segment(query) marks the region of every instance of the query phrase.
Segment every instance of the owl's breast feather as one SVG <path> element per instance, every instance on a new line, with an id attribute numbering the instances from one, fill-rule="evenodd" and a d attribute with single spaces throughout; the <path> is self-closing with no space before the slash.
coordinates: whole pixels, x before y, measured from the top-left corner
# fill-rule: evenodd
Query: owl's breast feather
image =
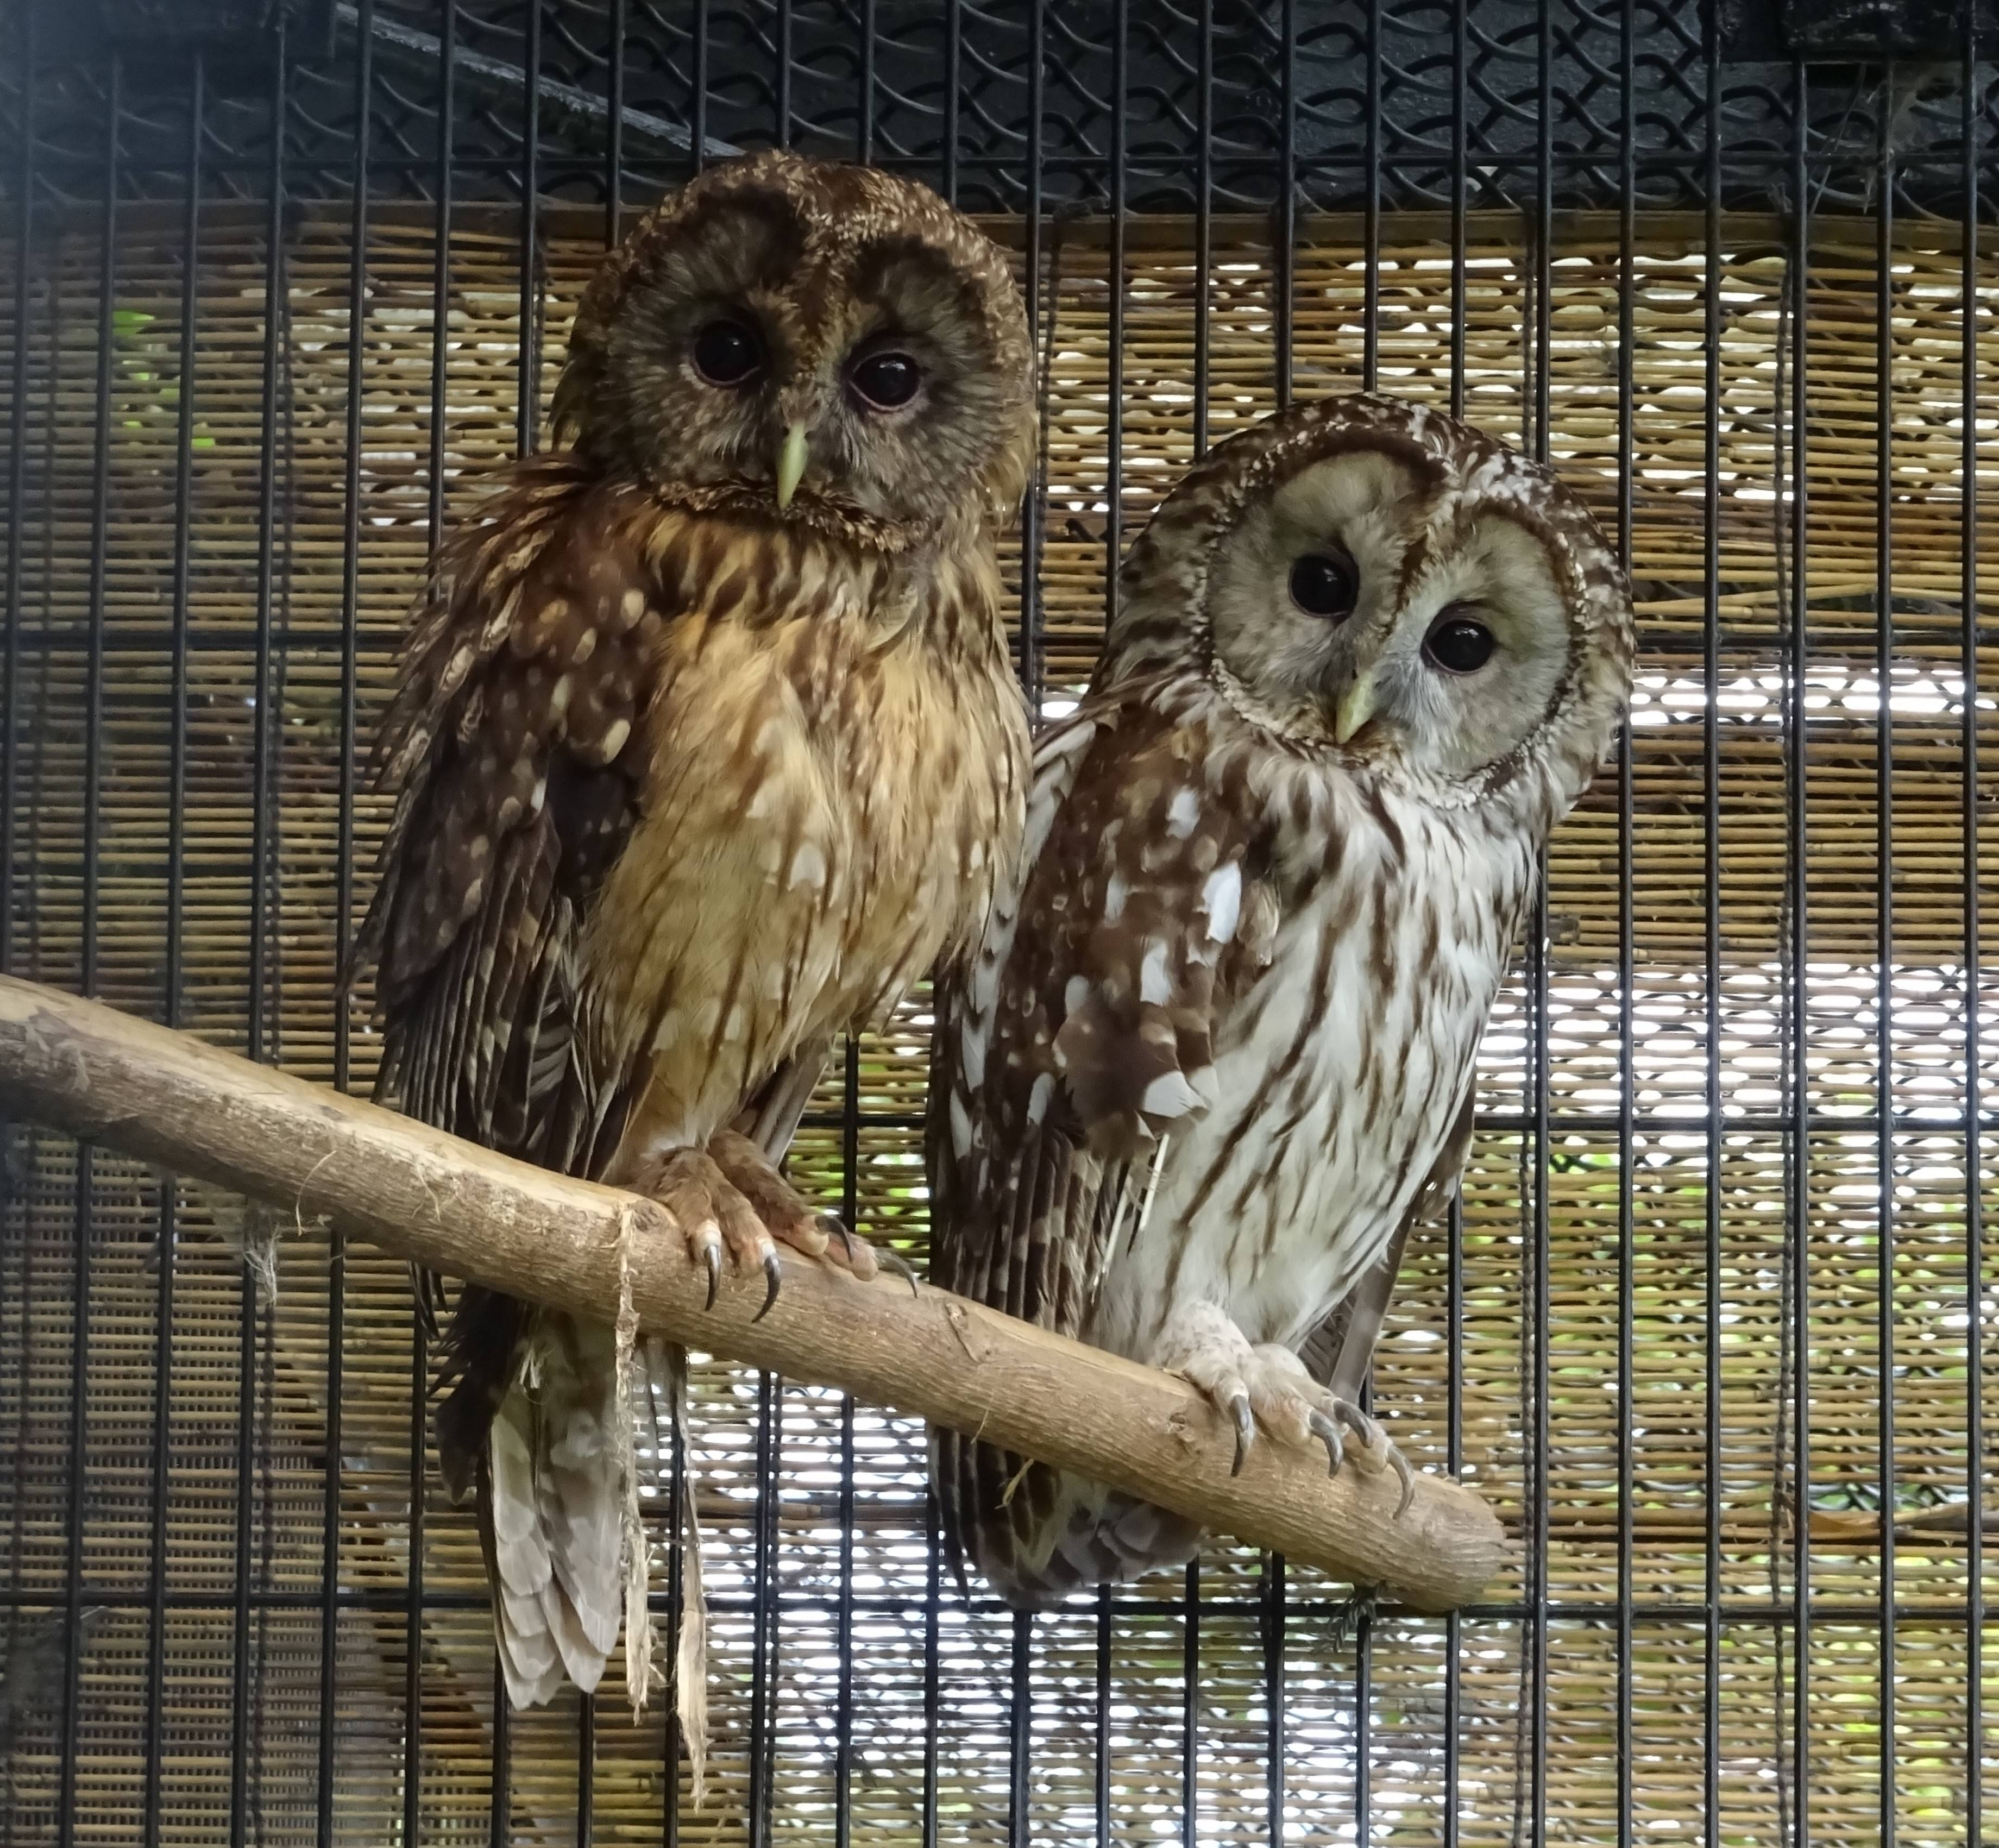
<path id="1" fill-rule="evenodd" d="M 925 620 L 884 626 L 866 583 L 834 584 L 823 571 L 799 574 L 795 606 L 741 616 L 696 608 L 664 630 L 643 726 L 639 820 L 596 906 L 585 942 L 588 976 L 611 1043 L 600 1055 L 620 1064 L 649 1059 L 671 1118 L 693 1135 L 720 1122 L 802 1042 L 878 1018 L 945 948 L 974 934 L 989 903 L 994 865 L 1008 859 L 1017 840 L 1027 741 L 1017 692 L 941 649 Z"/>
<path id="2" fill-rule="evenodd" d="M 1533 860 L 1523 847 L 1460 833 L 1422 806 L 1390 798 L 1386 829 L 1361 806 L 1342 818 L 1342 850 L 1328 875 L 1290 893 L 1269 965 L 1220 1022 L 1210 1087 L 1217 1101 L 1169 1141 L 1142 1250 L 1128 1250 L 1107 1281 L 1099 1319 L 1107 1344 L 1141 1357 L 1177 1302 L 1204 1298 L 1222 1305 L 1252 1341 L 1301 1341 L 1380 1256 L 1432 1170 L 1461 1108 L 1481 1034 L 1504 974 Z"/>

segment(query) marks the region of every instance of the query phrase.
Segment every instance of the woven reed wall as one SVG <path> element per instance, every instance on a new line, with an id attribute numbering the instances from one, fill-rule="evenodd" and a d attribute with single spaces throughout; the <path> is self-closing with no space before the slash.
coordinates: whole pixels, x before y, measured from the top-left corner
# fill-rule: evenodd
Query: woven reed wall
<path id="1" fill-rule="evenodd" d="M 1803 339 L 1809 413 L 1807 836 L 1786 826 L 1791 330 L 1776 227 L 1729 220 L 1710 258 L 1696 226 L 1641 219 L 1631 281 L 1633 544 L 1643 647 L 1632 733 L 1632 850 L 1608 771 L 1552 846 L 1546 1026 L 1547 1273 L 1533 1277 L 1533 985 L 1523 969 L 1498 1007 L 1482 1063 L 1482 1133 L 1467 1175 L 1460 1342 L 1450 1337 L 1450 1240 L 1443 1227 L 1413 1243 L 1376 1379 L 1376 1403 L 1419 1466 L 1443 1468 L 1454 1386 L 1465 1471 L 1516 1524 L 1518 1568 L 1456 1627 L 1389 1611 L 1356 1626 L 1318 1580 L 1288 1579 L 1283 1760 L 1291 1840 L 1350 1839 L 1363 1763 L 1373 1839 L 1512 1842 L 1538 1794 L 1554 1840 L 1615 1834 L 1621 1685 L 1630 1702 L 1631 1805 L 1647 1839 L 1699 1826 L 1710 1726 L 1719 1754 L 1720 1839 L 1772 1843 L 1808 1805 L 1814 1840 L 1878 1838 L 1881 1647 L 1880 1007 L 1876 587 L 1879 342 L 1874 226 L 1821 220 Z M 12 536 L 20 605 L 9 647 L 8 966 L 365 1090 L 375 1049 L 362 1000 L 343 1021 L 334 988 L 384 814 L 341 766 L 365 748 L 430 542 L 433 283 L 430 229 L 378 217 L 366 248 L 367 317 L 350 377 L 345 210 L 303 215 L 285 251 L 287 287 L 273 348 L 273 519 L 261 522 L 267 256 L 259 216 L 217 209 L 203 223 L 192 379 L 183 378 L 178 215 L 126 214 L 102 272 L 102 225 L 86 217 L 34 254 Z M 81 1492 L 83 1702 L 75 1773 L 79 1839 L 132 1840 L 154 1724 L 162 1839 L 314 1839 L 322 1743 L 332 1728 L 332 1839 L 403 1842 L 407 1701 L 421 1719 L 416 1813 L 424 1842 L 487 1841 L 492 1739 L 490 1635 L 469 1517 L 442 1506 L 433 1471 L 413 1578 L 411 1304 L 400 1264 L 280 1218 L 275 1295 L 245 1280 L 237 1204 L 51 1136 L 12 1132 L 0 1243 L 0 1843 L 50 1839 L 61 1777 L 61 1614 Z M 1893 503 L 1891 1188 L 1897 1812 L 1904 1843 L 1963 1842 L 1968 1471 L 1960 258 L 1950 234 L 1897 233 L 1888 329 Z M 715 1794 L 678 1839 L 735 1841 L 751 1801 L 749 1739 L 767 1737 L 768 1839 L 831 1840 L 836 1779 L 851 1780 L 854 1840 L 920 1839 L 928 1763 L 940 1840 L 1005 1839 L 1016 1625 L 982 1598 L 968 1608 L 926 1547 L 921 1433 L 870 1409 L 718 1366 L 702 1372 L 689 1466 L 697 1471 L 715 1605 Z M 1031 1628 L 1028 1838 L 1091 1839 L 1103 1673 L 1114 1839 L 1177 1839 L 1190 1714 L 1200 1840 L 1266 1840 L 1268 1746 L 1261 1563 L 1211 1550 L 1197 1604 L 1179 1575 Z M 1071 226 L 1034 280 L 1048 324 L 1045 698 L 1072 699 L 1086 678 L 1105 595 L 1110 296 L 1100 227 Z M 1190 226 L 1135 221 L 1127 240 L 1119 504 L 1128 538 L 1192 454 L 1197 296 Z M 830 1204 L 847 1189 L 871 1236 L 923 1239 L 921 1001 L 834 1073 L 795 1157 Z M 1548 448 L 1613 529 L 1619 503 L 1619 243 L 1615 225 L 1577 221 L 1560 234 L 1551 271 Z M 519 353 L 518 228 L 461 220 L 450 248 L 444 500 L 461 511 L 512 451 Z M 1466 251 L 1463 384 L 1469 416 L 1510 440 L 1531 415 L 1533 265 L 1519 224 L 1474 220 Z M 1273 265 L 1261 234 L 1219 226 L 1210 272 L 1207 416 L 1213 441 L 1274 404 Z M 1450 246 L 1435 223 L 1388 220 L 1381 245 L 1384 388 L 1447 404 L 1453 337 Z M 1357 386 L 1364 283 L 1356 227 L 1308 226 L 1294 276 L 1294 367 L 1303 395 Z M 660 1842 L 677 1794 L 663 1721 L 630 1725 L 616 1686 L 598 1704 L 593 1806 L 598 1842 Z M 513 1839 L 578 1839 L 574 1701 L 511 1723 Z M 1716 777 L 1706 775 L 1703 288 L 1720 265 Z M 1793 1725 L 1799 1667 L 1787 1619 L 1800 1564 L 1793 1236 L 1809 1271 L 1808 1771 Z M 598 248 L 595 220 L 545 223 L 546 350 L 558 355 Z M 179 394 L 191 391 L 185 683 L 173 669 Z M 1793 1134 L 1793 855 L 1810 892 L 1802 992 L 1808 1132 Z M 1628 1240 L 1620 1240 L 1620 955 L 1629 952 L 1633 1115 Z M 1536 1660 L 1534 1379 L 1545 1359 L 1545 1656 Z M 1985 761 L 1999 763 L 1999 658 L 1980 672 Z M 351 471 L 354 713 L 342 702 Z M 1708 831 L 1719 841 L 1718 937 L 1704 927 Z M 1620 1523 L 1628 1521 L 1628 1649 L 1620 1653 Z M 925 1720 L 926 1633 L 936 1636 L 937 1722 Z M 1984 266 L 1982 373 L 1999 357 Z M 1988 1097 L 1999 986 L 1984 978 Z M 0 318 L 0 390 L 23 335 Z M 1999 584 L 1999 522 L 1987 521 L 1982 570 Z M 1730 1111 L 1710 1160 L 1710 1077 Z M 338 1617 L 324 1628 L 330 1519 Z M 263 763 L 266 862 L 252 852 Z M 349 392 L 360 394 L 358 455 L 348 453 Z"/>

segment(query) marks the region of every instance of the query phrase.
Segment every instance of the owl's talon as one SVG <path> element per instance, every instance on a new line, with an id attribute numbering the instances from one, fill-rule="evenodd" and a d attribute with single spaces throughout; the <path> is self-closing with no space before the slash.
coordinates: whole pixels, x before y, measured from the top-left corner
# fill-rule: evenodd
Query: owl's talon
<path id="1" fill-rule="evenodd" d="M 1308 1413 L 1308 1421 L 1310 1430 L 1325 1445 L 1329 1457 L 1329 1477 L 1337 1478 L 1344 1463 L 1344 1444 L 1336 1421 L 1315 1406 Z"/>
<path id="2" fill-rule="evenodd" d="M 830 1212 L 823 1212 L 817 1215 L 817 1224 L 829 1237 L 838 1239 L 849 1267 L 852 1267 L 854 1257 L 854 1243 L 853 1236 L 840 1216 Z"/>
<path id="3" fill-rule="evenodd" d="M 716 1302 L 721 1274 L 721 1246 L 718 1240 L 704 1245 L 702 1254 L 706 1269 L 708 1279 L 705 1310 L 712 1312 Z"/>
<path id="4" fill-rule="evenodd" d="M 1256 1437 L 1256 1420 L 1247 1391 L 1239 1390 L 1231 1400 L 1230 1409 L 1235 1425 L 1235 1446 L 1231 1475 L 1240 1475 Z"/>
<path id="5" fill-rule="evenodd" d="M 1415 1496 L 1415 1479 L 1412 1469 L 1398 1448 L 1391 1444 L 1388 1451 L 1389 1462 L 1398 1475 L 1401 1486 L 1401 1493 L 1394 1517 L 1398 1521 L 1407 1511 Z"/>
<path id="6" fill-rule="evenodd" d="M 766 1296 L 763 1304 L 752 1319 L 753 1322 L 760 1321 L 774 1304 L 778 1295 L 781 1281 L 781 1265 L 777 1250 L 773 1247 L 764 1253 L 762 1267 L 767 1281 Z"/>
<path id="7" fill-rule="evenodd" d="M 878 1264 L 909 1282 L 913 1298 L 920 1300 L 919 1280 L 913 1269 L 893 1246 L 885 1245 L 876 1250 L 875 1254 Z"/>

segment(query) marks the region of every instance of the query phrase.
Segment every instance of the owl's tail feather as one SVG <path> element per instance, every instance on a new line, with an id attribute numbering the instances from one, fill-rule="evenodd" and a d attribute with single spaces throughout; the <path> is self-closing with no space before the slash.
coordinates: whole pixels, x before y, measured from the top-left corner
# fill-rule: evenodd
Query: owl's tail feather
<path id="1" fill-rule="evenodd" d="M 945 1545 L 954 1565 L 969 1560 L 1008 1604 L 1024 1610 L 1051 1607 L 1073 1593 L 1183 1564 L 1199 1548 L 1202 1531 L 1183 1517 L 1106 1486 L 945 1431 L 933 1433 L 933 1480 L 938 1484 Z"/>
<path id="2" fill-rule="evenodd" d="M 620 1396 L 611 1328 L 548 1312 L 538 1317 L 508 1388 L 494 1414 L 478 1466 L 479 1520 L 494 1599 L 495 1630 L 511 1702 L 518 1708 L 549 1701 L 567 1678 L 585 1692 L 594 1691 L 618 1638 L 625 1601 L 625 1453 L 618 1431 L 629 1413 Z"/>

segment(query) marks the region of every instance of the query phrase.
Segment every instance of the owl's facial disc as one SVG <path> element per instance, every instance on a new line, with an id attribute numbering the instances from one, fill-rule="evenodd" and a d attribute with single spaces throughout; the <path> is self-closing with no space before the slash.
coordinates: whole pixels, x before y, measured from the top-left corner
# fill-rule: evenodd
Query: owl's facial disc
<path id="1" fill-rule="evenodd" d="M 1210 566 L 1207 610 L 1214 655 L 1259 716 L 1291 737 L 1317 740 L 1384 766 L 1401 763 L 1450 781 L 1471 779 L 1512 754 L 1545 719 L 1567 674 L 1571 639 L 1562 595 L 1540 541 L 1504 511 L 1465 503 L 1421 463 L 1387 449 L 1358 446 L 1305 467 L 1248 510 L 1220 542 Z"/>

